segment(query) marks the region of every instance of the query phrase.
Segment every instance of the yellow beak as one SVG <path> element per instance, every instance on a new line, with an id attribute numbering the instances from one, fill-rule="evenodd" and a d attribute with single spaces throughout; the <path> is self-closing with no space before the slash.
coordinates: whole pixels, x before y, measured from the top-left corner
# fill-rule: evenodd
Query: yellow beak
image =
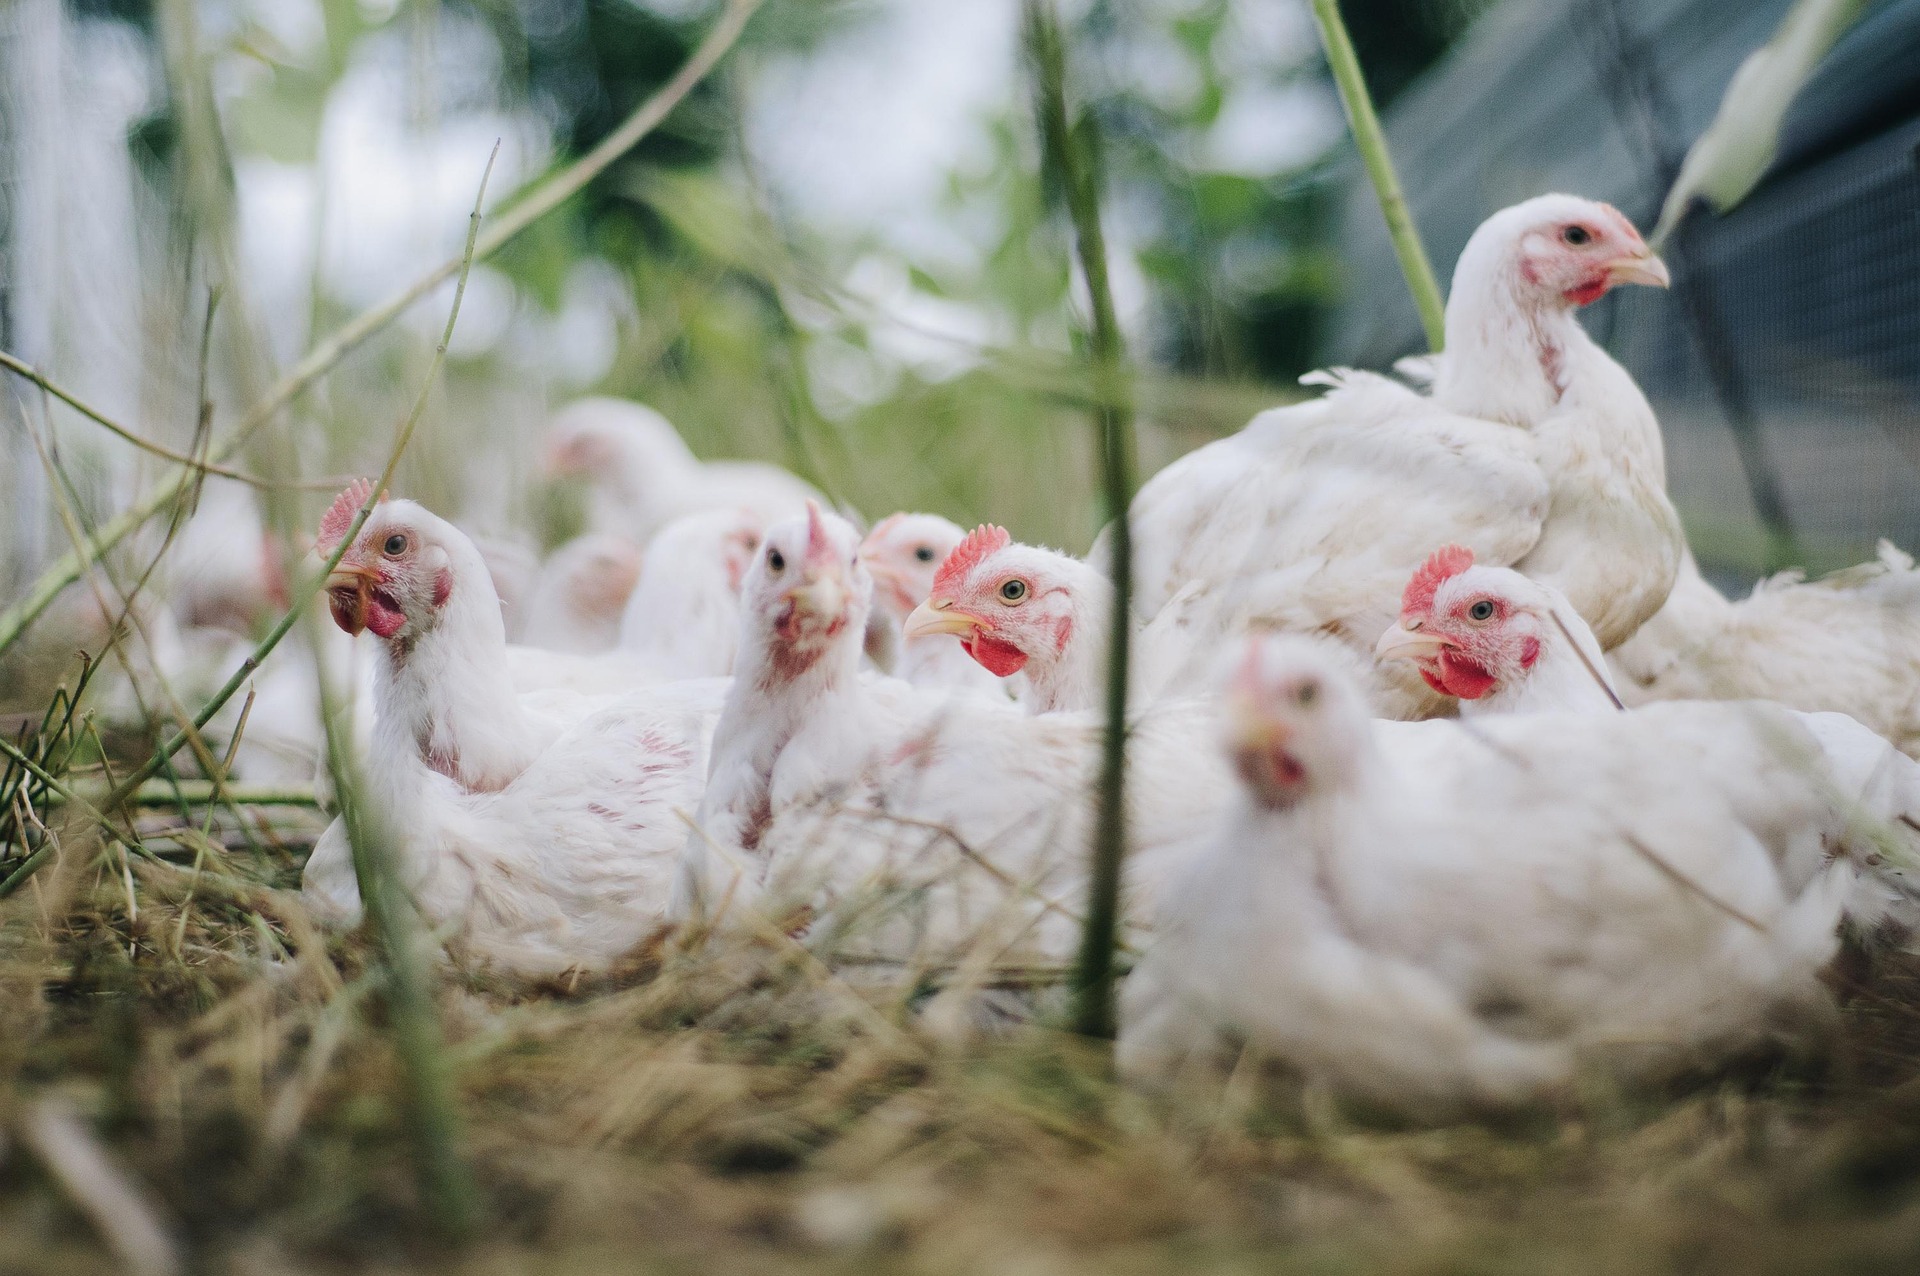
<path id="1" fill-rule="evenodd" d="M 908 616 L 903 627 L 903 636 L 909 639 L 938 634 L 965 636 L 986 626 L 980 619 L 970 614 L 952 609 L 952 599 L 931 599 L 916 607 Z"/>
<path id="2" fill-rule="evenodd" d="M 1415 660 L 1432 655 L 1450 644 L 1444 637 L 1423 631 L 1407 629 L 1404 625 L 1396 624 L 1383 634 L 1376 645 L 1375 652 L 1376 659 L 1383 662 L 1395 659 Z"/>
<path id="3" fill-rule="evenodd" d="M 330 591 L 345 588 L 358 588 L 363 584 L 377 579 L 377 573 L 364 565 L 343 561 L 334 567 L 327 578 L 324 588 Z"/>
<path id="4" fill-rule="evenodd" d="M 1608 280 L 1611 285 L 1636 284 L 1663 288 L 1669 287 L 1671 282 L 1668 268 L 1659 257 L 1648 252 L 1643 255 L 1624 257 L 1611 262 L 1608 267 Z"/>

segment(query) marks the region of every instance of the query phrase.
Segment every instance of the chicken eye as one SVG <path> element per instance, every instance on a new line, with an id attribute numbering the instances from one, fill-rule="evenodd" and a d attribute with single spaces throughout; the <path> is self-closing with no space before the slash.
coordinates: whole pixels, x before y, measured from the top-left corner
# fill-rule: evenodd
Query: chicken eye
<path id="1" fill-rule="evenodd" d="M 933 562 L 935 555 L 931 546 L 922 545 L 915 549 L 914 556 L 917 561 L 924 563 Z"/>
<path id="2" fill-rule="evenodd" d="M 1297 704 L 1302 707 L 1308 707 L 1316 702 L 1320 689 L 1318 682 L 1309 681 L 1301 684 L 1295 691 L 1295 699 Z"/>
<path id="3" fill-rule="evenodd" d="M 1593 236 L 1591 232 L 1583 226 L 1577 224 L 1568 226 L 1563 230 L 1562 239 L 1568 244 L 1574 246 L 1582 246 L 1590 242 Z"/>
<path id="4" fill-rule="evenodd" d="M 769 569 L 776 573 L 782 571 L 786 565 L 784 557 L 777 548 L 769 548 L 766 559 Z"/>
<path id="5" fill-rule="evenodd" d="M 383 546 L 383 552 L 390 557 L 397 557 L 404 553 L 408 546 L 408 539 L 404 534 L 396 533 L 387 538 Z"/>
<path id="6" fill-rule="evenodd" d="M 1472 604 L 1468 611 L 1469 619 L 1476 621 L 1484 621 L 1492 619 L 1495 613 L 1495 606 L 1491 600 L 1482 599 Z"/>
<path id="7" fill-rule="evenodd" d="M 1000 598 L 1007 603 L 1017 603 L 1023 600 L 1028 592 L 1028 587 L 1025 581 L 1014 577 L 1005 582 L 1001 587 L 999 591 Z"/>

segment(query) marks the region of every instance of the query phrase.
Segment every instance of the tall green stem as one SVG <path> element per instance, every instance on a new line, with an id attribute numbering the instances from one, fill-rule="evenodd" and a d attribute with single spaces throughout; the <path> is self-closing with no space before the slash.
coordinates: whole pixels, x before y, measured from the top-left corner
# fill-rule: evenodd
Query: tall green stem
<path id="1" fill-rule="evenodd" d="M 1416 305 L 1432 351 L 1439 352 L 1444 347 L 1444 298 L 1397 179 L 1388 145 L 1363 78 L 1355 51 L 1335 0 L 1312 0 L 1312 7 L 1336 86 L 1350 123 L 1353 138 L 1371 180 L 1401 268 Z"/>
<path id="2" fill-rule="evenodd" d="M 1125 836 L 1125 764 L 1132 570 L 1132 543 L 1128 517 L 1135 481 L 1132 402 L 1124 365 L 1124 348 L 1112 300 L 1100 213 L 1096 131 L 1092 118 L 1082 118 L 1076 130 L 1068 115 L 1063 41 L 1051 0 L 1025 0 L 1026 39 L 1035 74 L 1036 106 L 1046 163 L 1063 190 L 1088 291 L 1092 321 L 1089 342 L 1097 399 L 1095 418 L 1110 539 L 1114 601 L 1110 624 L 1105 730 L 1086 919 L 1072 983 L 1075 1029 L 1088 1036 L 1111 1037 L 1114 1033 L 1114 959 Z"/>

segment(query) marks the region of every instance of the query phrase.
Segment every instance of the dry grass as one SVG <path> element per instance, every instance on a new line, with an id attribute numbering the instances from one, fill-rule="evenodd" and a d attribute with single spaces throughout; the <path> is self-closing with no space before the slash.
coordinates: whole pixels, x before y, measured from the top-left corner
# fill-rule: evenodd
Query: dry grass
<path id="1" fill-rule="evenodd" d="M 200 867 L 107 855 L 70 823 L 63 856 L 0 907 L 0 1105 L 11 1133 L 0 1169 L 0 1270 L 97 1271 L 104 1247 L 90 1208 L 22 1133 L 50 1096 L 65 1102 L 151 1197 L 194 1269 L 216 1271 L 911 1271 L 915 1272 L 1895 1270 L 1920 1251 L 1920 961 L 1856 955 L 1835 978 L 1846 1005 L 1832 1046 L 1817 1056 L 1766 1060 L 1655 1095 L 1588 1094 L 1564 1109 L 1423 1129 L 1348 1111 L 1282 1077 L 1245 1072 L 1213 1092 L 1152 1100 L 1112 1085 L 1101 1049 L 1038 1023 L 959 1043 L 925 1029 L 911 990 L 844 983 L 782 948 L 739 945 L 697 955 L 658 947 L 620 976 L 564 989 L 518 989 L 455 974 L 441 994 L 485 1203 L 483 1235 L 464 1251 L 440 1247 L 422 1227 L 397 1096 L 402 1091 L 359 938 L 320 936 L 295 898 L 300 827 L 276 849 L 202 856 Z"/>

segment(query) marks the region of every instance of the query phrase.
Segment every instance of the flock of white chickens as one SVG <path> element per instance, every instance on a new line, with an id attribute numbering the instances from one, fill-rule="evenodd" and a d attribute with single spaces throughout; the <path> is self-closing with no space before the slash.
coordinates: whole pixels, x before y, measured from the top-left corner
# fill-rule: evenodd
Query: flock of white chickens
<path id="1" fill-rule="evenodd" d="M 1574 313 L 1618 284 L 1666 285 L 1667 270 L 1614 208 L 1555 194 L 1496 213 L 1469 241 L 1454 275 L 1443 355 L 1402 365 L 1401 380 L 1346 370 L 1316 375 L 1324 396 L 1270 412 L 1159 472 L 1134 500 L 1135 588 L 1120 1067 L 1144 1084 L 1231 1064 L 1248 1048 L 1340 1090 L 1399 1105 L 1522 1100 L 1558 1092 L 1591 1067 L 1633 1077 L 1696 1066 L 1800 1023 L 1826 1005 L 1819 977 L 1846 932 L 1886 935 L 1915 915 L 1906 869 L 1920 849 L 1920 571 L 1898 552 L 1819 583 L 1779 577 L 1732 603 L 1699 576 L 1667 495 L 1659 424 L 1632 378 L 1585 335 Z M 1099 544 L 1088 562 L 925 514 L 894 513 L 862 533 L 793 476 L 767 465 L 698 463 L 656 412 L 597 398 L 563 409 L 547 435 L 547 468 L 589 481 L 592 533 L 558 552 L 530 588 L 525 568 L 407 499 L 378 503 L 326 583 L 331 612 L 372 692 L 361 771 L 389 820 L 406 881 L 457 959 L 533 977 L 606 967 L 667 926 L 789 934 L 840 966 L 941 971 L 950 987 L 991 987 L 1002 972 L 1069 961 L 1081 934 L 1112 588 Z M 306 865 L 304 893 L 329 915 L 351 921 L 360 908 L 344 827 L 336 819 Z M 368 491 L 344 491 L 320 524 L 316 552 L 337 548 Z"/>

